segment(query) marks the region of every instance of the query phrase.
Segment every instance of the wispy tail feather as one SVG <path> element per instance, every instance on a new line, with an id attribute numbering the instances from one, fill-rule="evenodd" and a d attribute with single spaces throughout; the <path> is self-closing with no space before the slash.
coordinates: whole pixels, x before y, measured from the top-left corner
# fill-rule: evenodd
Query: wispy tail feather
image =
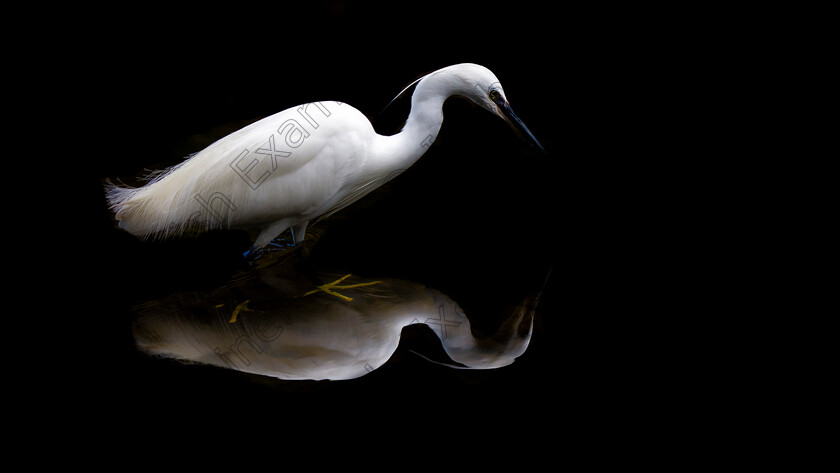
<path id="1" fill-rule="evenodd" d="M 135 188 L 107 183 L 105 187 L 105 193 L 108 204 L 114 215 L 119 227 L 140 238 L 164 238 L 175 235 L 200 232 L 213 228 L 220 228 L 230 224 L 230 214 L 225 216 L 215 209 L 211 216 L 194 197 L 196 181 L 189 179 L 190 173 L 176 173 L 183 163 L 164 170 L 151 172 L 146 179 L 150 181 L 144 186 Z"/>
<path id="2" fill-rule="evenodd" d="M 105 186 L 105 194 L 107 202 L 121 228 L 124 228 L 124 222 L 131 220 L 131 213 L 132 206 L 130 202 L 136 194 L 139 188 L 123 187 L 112 183 L 108 181 Z"/>

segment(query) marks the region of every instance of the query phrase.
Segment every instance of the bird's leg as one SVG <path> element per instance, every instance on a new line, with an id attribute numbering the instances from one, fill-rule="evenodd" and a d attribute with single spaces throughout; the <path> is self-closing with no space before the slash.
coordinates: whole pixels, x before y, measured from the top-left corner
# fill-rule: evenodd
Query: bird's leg
<path id="1" fill-rule="evenodd" d="M 288 243 L 286 239 L 281 236 L 279 236 L 268 243 L 265 250 L 269 251 L 273 249 L 270 247 L 285 248 L 292 246 L 294 246 L 294 237 L 292 234 L 292 244 Z"/>
<path id="2" fill-rule="evenodd" d="M 261 257 L 262 253 L 262 248 L 261 248 L 255 246 L 250 249 L 244 252 L 243 255 L 245 262 L 251 262 Z"/>
<path id="3" fill-rule="evenodd" d="M 308 221 L 296 224 L 290 227 L 285 221 L 279 221 L 263 229 L 257 237 L 252 248 L 242 254 L 246 261 L 250 262 L 260 258 L 264 254 L 277 248 L 286 249 L 290 247 L 295 247 L 304 239 Z M 291 231 L 291 244 L 282 236 L 287 228 Z"/>
<path id="4" fill-rule="evenodd" d="M 289 244 L 286 239 L 279 235 L 278 237 L 270 241 L 264 246 L 255 245 L 249 250 L 243 253 L 246 262 L 251 262 L 257 260 L 267 253 L 274 251 L 276 251 L 276 248 L 282 249 L 286 249 L 293 246 L 293 244 Z"/>
<path id="5" fill-rule="evenodd" d="M 304 221 L 304 222 L 294 225 L 290 228 L 292 236 L 292 245 L 296 246 L 305 239 L 305 235 L 306 229 L 309 221 Z"/>
<path id="6" fill-rule="evenodd" d="M 254 247 L 259 248 L 264 248 L 266 247 L 287 229 L 289 228 L 289 224 L 287 220 L 281 220 L 271 224 L 268 226 L 263 228 L 260 232 L 254 243 Z"/>

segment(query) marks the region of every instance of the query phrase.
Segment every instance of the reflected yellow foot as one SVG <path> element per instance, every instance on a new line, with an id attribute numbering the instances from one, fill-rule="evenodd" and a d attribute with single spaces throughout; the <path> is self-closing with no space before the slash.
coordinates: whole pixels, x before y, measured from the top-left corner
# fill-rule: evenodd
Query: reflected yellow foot
<path id="1" fill-rule="evenodd" d="M 237 321 L 237 317 L 240 311 L 252 312 L 254 311 L 246 306 L 250 301 L 245 299 L 245 301 L 237 305 L 234 309 L 231 317 L 228 323 L 234 323 Z"/>
<path id="2" fill-rule="evenodd" d="M 383 281 L 377 281 L 347 285 L 336 285 L 353 275 L 347 274 L 341 278 L 330 283 L 318 286 L 316 289 L 303 294 L 303 297 L 308 296 L 317 292 L 322 291 L 328 294 L 332 295 L 349 302 L 353 300 L 353 298 L 348 297 L 333 290 L 334 289 L 350 289 L 360 287 L 373 285 L 381 283 Z"/>

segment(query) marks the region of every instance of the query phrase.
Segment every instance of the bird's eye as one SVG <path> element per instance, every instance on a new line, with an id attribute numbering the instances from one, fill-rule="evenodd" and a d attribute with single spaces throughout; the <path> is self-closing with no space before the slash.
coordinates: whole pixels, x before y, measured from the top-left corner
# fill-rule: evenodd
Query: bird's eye
<path id="1" fill-rule="evenodd" d="M 500 98 L 500 94 L 497 90 L 493 89 L 495 90 L 491 90 L 489 94 L 489 98 L 493 101 L 495 101 L 499 99 Z"/>

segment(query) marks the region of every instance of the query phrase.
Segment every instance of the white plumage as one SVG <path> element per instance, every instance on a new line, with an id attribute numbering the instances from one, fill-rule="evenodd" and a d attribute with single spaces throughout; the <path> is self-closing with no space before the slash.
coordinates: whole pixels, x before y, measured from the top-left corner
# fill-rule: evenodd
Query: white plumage
<path id="1" fill-rule="evenodd" d="M 506 120 L 525 134 L 539 147 L 539 143 L 510 109 L 498 80 L 489 69 L 473 64 L 459 64 L 435 71 L 420 79 L 412 97 L 411 112 L 401 132 L 391 136 L 378 135 L 366 117 L 350 105 L 333 101 L 304 104 L 262 119 L 222 138 L 180 164 L 157 174 L 142 188 L 128 188 L 110 185 L 106 188 L 107 197 L 121 228 L 141 238 L 162 237 L 216 228 L 238 228 L 260 231 L 253 246 L 259 249 L 291 227 L 298 242 L 304 239 L 307 224 L 313 219 L 325 217 L 351 204 L 405 170 L 420 158 L 437 136 L 443 120 L 442 104 L 451 95 L 464 96 Z"/>

